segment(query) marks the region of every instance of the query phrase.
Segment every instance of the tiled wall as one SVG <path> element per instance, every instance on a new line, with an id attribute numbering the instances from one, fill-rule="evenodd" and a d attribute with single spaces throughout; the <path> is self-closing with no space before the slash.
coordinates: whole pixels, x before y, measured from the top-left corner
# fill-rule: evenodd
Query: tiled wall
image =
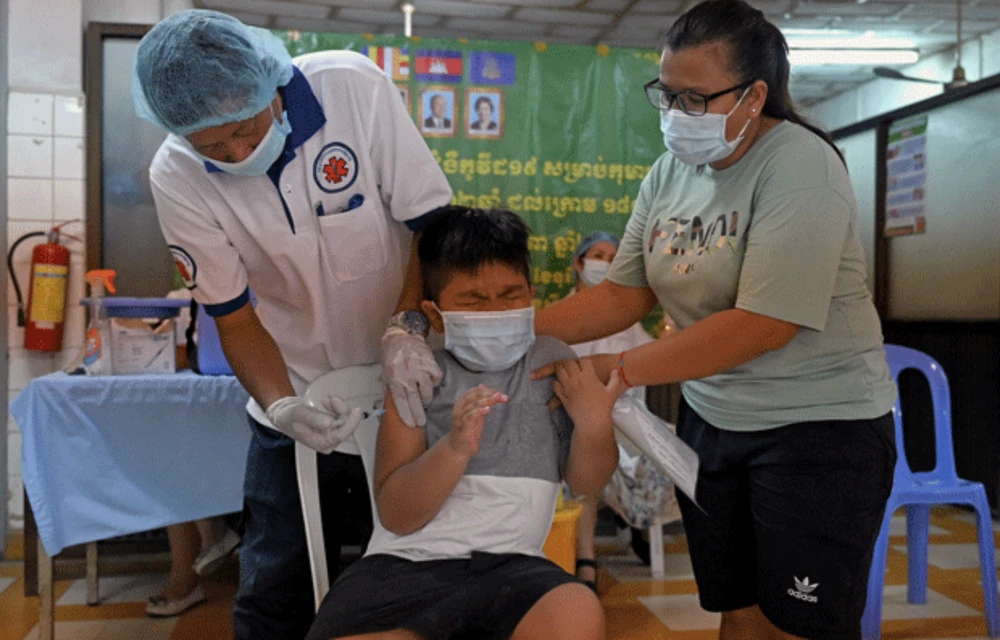
<path id="1" fill-rule="evenodd" d="M 45 231 L 61 221 L 85 217 L 84 178 L 85 160 L 83 97 L 83 31 L 88 22 L 153 24 L 162 17 L 193 6 L 193 0 L 27 0 L 8 0 L 8 41 L 0 46 L 8 46 L 9 94 L 0 97 L 8 102 L 8 203 L 8 246 L 27 231 Z M 23 350 L 23 329 L 17 328 L 14 289 L 10 286 L 7 310 L 9 363 L 8 399 L 12 401 L 31 379 L 62 368 L 76 357 L 83 343 L 85 310 L 76 303 L 84 294 L 84 248 L 81 242 L 67 241 L 71 256 L 67 314 L 63 352 L 53 355 Z M 7 427 L 8 526 L 12 529 L 22 528 L 24 510 L 20 460 L 21 438 L 17 425 L 8 415 Z M 22 289 L 26 289 L 32 247 L 39 242 L 25 241 L 18 250 L 15 267 Z M 83 225 L 72 225 L 65 231 L 83 237 Z"/>
<path id="2" fill-rule="evenodd" d="M 8 248 L 23 234 L 33 231 L 46 231 L 59 222 L 84 218 L 84 120 L 82 96 L 11 92 L 8 97 L 8 173 L 7 180 Z M 29 351 L 23 348 L 24 329 L 17 326 L 15 289 L 10 285 L 7 309 L 9 362 L 8 397 L 12 401 L 31 379 L 62 368 L 76 357 L 83 344 L 85 313 L 76 302 L 83 296 L 84 252 L 82 242 L 64 238 L 64 243 L 71 252 L 70 276 L 63 352 L 53 354 Z M 15 421 L 7 419 L 8 453 L 8 512 L 11 528 L 18 528 L 22 525 L 24 510 L 20 460 L 21 436 Z M 44 242 L 45 238 L 32 238 L 19 246 L 13 263 L 26 305 L 32 247 Z M 83 238 L 83 224 L 66 226 L 66 232 Z"/>
<path id="3" fill-rule="evenodd" d="M 7 143 L 7 224 L 8 248 L 23 233 L 48 230 L 58 221 L 82 217 L 84 212 L 84 123 L 82 105 L 82 66 L 83 0 L 8 0 L 8 66 L 9 92 L 1 97 L 8 105 Z M 72 304 L 63 340 L 68 350 L 56 355 L 28 351 L 23 348 L 23 329 L 17 327 L 14 289 L 8 284 L 8 401 L 12 401 L 31 379 L 54 371 L 83 340 L 83 313 Z M 24 512 L 20 457 L 21 435 L 17 425 L 8 415 L 6 460 L 8 529 L 22 528 Z M 83 246 L 70 242 L 71 256 L 69 300 L 82 296 Z M 27 290 L 31 249 L 44 239 L 33 239 L 21 244 L 15 257 L 15 271 L 23 290 Z M 66 229 L 82 236 L 82 225 Z"/>

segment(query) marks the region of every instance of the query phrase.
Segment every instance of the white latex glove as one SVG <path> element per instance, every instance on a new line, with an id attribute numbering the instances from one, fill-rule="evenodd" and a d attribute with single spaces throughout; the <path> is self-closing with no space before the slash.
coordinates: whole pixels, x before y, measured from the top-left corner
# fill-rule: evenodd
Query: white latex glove
<path id="1" fill-rule="evenodd" d="M 441 381 L 443 374 L 425 340 L 422 336 L 411 334 L 397 327 L 390 327 L 382 337 L 382 366 L 396 409 L 403 422 L 410 426 L 424 426 L 426 422 L 424 407 L 431 402 L 435 386 Z"/>
<path id="2" fill-rule="evenodd" d="M 312 406 L 303 398 L 292 396 L 279 399 L 266 409 L 266 415 L 271 424 L 279 431 L 297 441 L 323 454 L 330 453 L 351 435 L 358 426 L 362 418 L 361 408 L 350 408 L 341 398 L 332 395 L 324 399 L 322 408 Z"/>

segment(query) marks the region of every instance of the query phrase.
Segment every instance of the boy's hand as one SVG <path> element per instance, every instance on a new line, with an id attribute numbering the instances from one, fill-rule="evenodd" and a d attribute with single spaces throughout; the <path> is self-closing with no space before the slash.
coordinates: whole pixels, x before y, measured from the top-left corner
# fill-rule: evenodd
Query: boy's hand
<path id="1" fill-rule="evenodd" d="M 611 422 L 611 413 L 614 403 L 627 387 L 621 380 L 617 370 L 610 370 L 607 384 L 603 383 L 595 371 L 594 365 L 589 359 L 585 358 L 578 361 L 568 360 L 555 363 L 556 381 L 553 388 L 556 395 L 566 409 L 577 428 L 587 429 L 592 426 Z"/>
<path id="2" fill-rule="evenodd" d="M 617 355 L 609 353 L 607 354 L 596 354 L 581 357 L 575 360 L 561 360 L 550 363 L 532 371 L 530 375 L 531 379 L 538 380 L 555 375 L 558 367 L 573 363 L 578 364 L 586 361 L 592 366 L 597 376 L 602 383 L 609 379 L 611 372 L 616 371 Z M 548 404 L 548 409 L 553 412 L 563 404 L 558 395 L 553 395 Z"/>
<path id="3" fill-rule="evenodd" d="M 449 443 L 453 450 L 466 458 L 470 459 L 478 452 L 479 444 L 484 425 L 484 420 L 493 405 L 507 402 L 509 397 L 482 384 L 468 391 L 455 403 L 452 414 L 452 423 L 449 438 Z"/>

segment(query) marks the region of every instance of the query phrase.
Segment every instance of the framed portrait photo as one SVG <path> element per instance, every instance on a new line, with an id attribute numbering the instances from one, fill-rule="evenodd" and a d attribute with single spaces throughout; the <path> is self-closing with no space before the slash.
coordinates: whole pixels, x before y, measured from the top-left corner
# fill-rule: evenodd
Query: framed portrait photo
<path id="1" fill-rule="evenodd" d="M 470 87 L 466 91 L 466 116 L 465 123 L 467 136 L 475 138 L 499 138 L 503 136 L 504 114 L 504 104 L 502 90 L 494 88 Z"/>
<path id="2" fill-rule="evenodd" d="M 421 133 L 426 137 L 451 137 L 455 135 L 458 112 L 455 91 L 454 87 L 437 85 L 421 87 L 419 97 L 419 114 L 418 123 Z"/>

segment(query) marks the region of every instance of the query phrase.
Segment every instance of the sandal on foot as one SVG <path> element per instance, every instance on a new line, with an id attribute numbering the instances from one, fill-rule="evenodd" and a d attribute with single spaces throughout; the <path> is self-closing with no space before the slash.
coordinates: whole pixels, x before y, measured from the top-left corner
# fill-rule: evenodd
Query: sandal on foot
<path id="1" fill-rule="evenodd" d="M 203 586 L 199 583 L 192 592 L 181 598 L 173 600 L 169 600 L 161 595 L 154 596 L 149 599 L 146 609 L 147 615 L 155 618 L 176 616 L 200 604 L 206 600 L 206 595 Z"/>
<path id="2" fill-rule="evenodd" d="M 580 558 L 576 560 L 576 570 L 577 575 L 582 567 L 590 567 L 594 569 L 595 576 L 593 580 L 585 580 L 578 577 L 579 580 L 596 594 L 597 592 L 597 572 L 598 566 L 595 559 Z"/>
<path id="3" fill-rule="evenodd" d="M 241 541 L 240 536 L 230 529 L 227 529 L 225 534 L 218 541 L 201 551 L 193 564 L 194 572 L 202 577 L 207 577 L 220 567 L 226 559 L 239 545 Z"/>

